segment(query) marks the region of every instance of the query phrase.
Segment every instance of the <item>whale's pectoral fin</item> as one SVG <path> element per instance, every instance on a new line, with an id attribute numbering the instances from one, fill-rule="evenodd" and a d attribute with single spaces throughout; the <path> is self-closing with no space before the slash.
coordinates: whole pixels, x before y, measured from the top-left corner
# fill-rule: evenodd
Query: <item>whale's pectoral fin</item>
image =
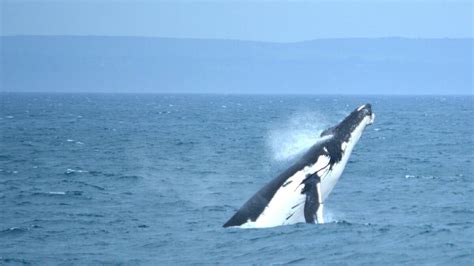
<path id="1" fill-rule="evenodd" d="M 301 193 L 306 195 L 304 210 L 304 215 L 306 223 L 317 223 L 315 222 L 321 223 L 318 219 L 320 215 L 319 216 L 320 211 L 322 214 L 322 204 L 320 204 L 320 179 L 316 174 L 306 178 L 304 182 L 305 186 Z"/>

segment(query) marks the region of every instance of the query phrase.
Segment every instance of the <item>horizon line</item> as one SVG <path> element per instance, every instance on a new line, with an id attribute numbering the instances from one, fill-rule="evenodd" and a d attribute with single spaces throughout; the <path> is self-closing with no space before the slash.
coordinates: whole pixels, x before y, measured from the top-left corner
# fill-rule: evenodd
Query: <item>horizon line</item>
<path id="1" fill-rule="evenodd" d="M 9 94 L 7 93 L 16 94 L 97 94 L 101 95 L 106 94 L 113 94 L 132 95 L 136 94 L 143 95 L 148 95 L 152 94 L 159 95 L 177 95 L 181 96 L 186 95 L 207 96 L 381 96 L 392 97 L 427 96 L 438 96 L 442 97 L 451 96 L 458 96 L 456 97 L 468 96 L 473 97 L 474 93 L 468 94 L 374 94 L 370 93 L 358 94 L 335 94 L 327 93 L 329 94 L 321 93 L 244 93 L 232 92 L 228 93 L 218 92 L 122 92 L 103 92 L 81 91 L 14 91 L 10 91 L 0 90 L 0 94 Z"/>

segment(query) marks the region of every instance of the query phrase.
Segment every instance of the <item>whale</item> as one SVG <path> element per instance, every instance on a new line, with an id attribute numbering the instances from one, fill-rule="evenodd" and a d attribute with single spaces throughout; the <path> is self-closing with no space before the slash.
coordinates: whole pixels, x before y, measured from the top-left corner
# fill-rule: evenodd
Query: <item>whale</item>
<path id="1" fill-rule="evenodd" d="M 364 104 L 354 110 L 338 124 L 323 131 L 318 141 L 313 145 L 291 166 L 273 179 L 252 196 L 222 227 L 262 228 L 301 223 L 324 224 L 324 204 L 340 178 L 355 146 L 361 137 L 366 127 L 374 122 L 375 115 L 370 104 Z"/>

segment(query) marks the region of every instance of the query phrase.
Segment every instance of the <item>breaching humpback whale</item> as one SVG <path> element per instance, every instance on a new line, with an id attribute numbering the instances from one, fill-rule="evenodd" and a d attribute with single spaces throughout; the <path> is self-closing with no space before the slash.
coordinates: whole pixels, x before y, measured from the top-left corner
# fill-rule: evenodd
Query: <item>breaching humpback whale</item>
<path id="1" fill-rule="evenodd" d="M 360 138 L 366 126 L 373 123 L 375 116 L 372 112 L 370 104 L 365 104 L 356 109 L 336 126 L 324 130 L 321 134 L 322 139 L 315 144 L 294 164 L 263 187 L 253 196 L 225 223 L 224 227 L 236 226 L 260 228 L 299 223 L 324 223 L 323 214 L 323 207 L 325 201 L 339 179 L 354 147 Z"/>

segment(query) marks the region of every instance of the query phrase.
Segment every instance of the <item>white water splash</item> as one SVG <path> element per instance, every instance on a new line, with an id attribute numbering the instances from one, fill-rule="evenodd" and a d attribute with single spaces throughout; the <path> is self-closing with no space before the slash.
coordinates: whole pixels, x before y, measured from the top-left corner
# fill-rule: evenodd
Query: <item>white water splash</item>
<path id="1" fill-rule="evenodd" d="M 331 209 L 325 208 L 324 211 L 324 219 L 325 223 L 336 223 L 339 221 L 341 221 L 344 216 L 342 213 L 335 211 Z"/>
<path id="2" fill-rule="evenodd" d="M 272 129 L 269 131 L 269 135 L 267 139 L 267 145 L 269 146 L 273 159 L 279 161 L 287 160 L 293 158 L 310 147 L 318 141 L 321 140 L 320 136 L 321 132 L 330 126 L 330 124 L 326 118 L 319 113 L 311 112 L 307 112 L 301 114 L 293 115 L 288 121 L 274 125 Z"/>

